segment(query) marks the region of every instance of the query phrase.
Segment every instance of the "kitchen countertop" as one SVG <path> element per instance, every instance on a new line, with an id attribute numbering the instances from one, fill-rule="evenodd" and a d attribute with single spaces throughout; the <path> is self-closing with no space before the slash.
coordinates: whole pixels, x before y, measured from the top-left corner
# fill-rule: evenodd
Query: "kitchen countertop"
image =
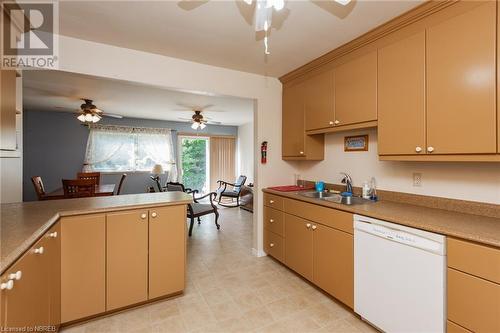
<path id="1" fill-rule="evenodd" d="M 441 209 L 429 208 L 421 206 L 406 204 L 402 202 L 382 201 L 366 203 L 367 204 L 349 206 L 319 199 L 309 198 L 299 195 L 299 192 L 282 192 L 264 188 L 264 192 L 292 199 L 298 200 L 357 214 L 379 219 L 432 232 L 464 239 L 496 247 L 500 247 L 500 219 L 491 217 L 454 212 Z"/>
<path id="2" fill-rule="evenodd" d="M 60 217 L 124 210 L 172 205 L 187 204 L 192 202 L 192 196 L 181 192 L 165 192 L 161 193 L 154 193 L 136 194 L 102 197 L 54 200 L 6 204 L 1 204 L 0 236 L 1 240 L 0 249 L 0 275 L 26 251 L 46 232 L 57 222 Z"/>

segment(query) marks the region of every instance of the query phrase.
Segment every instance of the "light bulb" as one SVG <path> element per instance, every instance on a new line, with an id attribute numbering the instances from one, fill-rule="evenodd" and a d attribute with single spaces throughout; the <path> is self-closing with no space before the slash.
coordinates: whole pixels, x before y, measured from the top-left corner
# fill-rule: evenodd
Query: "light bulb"
<path id="1" fill-rule="evenodd" d="M 207 126 L 203 123 L 200 124 L 200 129 L 203 129 Z"/>

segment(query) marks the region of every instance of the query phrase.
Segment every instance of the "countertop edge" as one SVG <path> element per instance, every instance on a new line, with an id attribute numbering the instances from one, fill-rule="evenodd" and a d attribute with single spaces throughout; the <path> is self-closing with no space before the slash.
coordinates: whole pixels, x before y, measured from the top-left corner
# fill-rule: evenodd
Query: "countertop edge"
<path id="1" fill-rule="evenodd" d="M 498 248 L 500 248 L 500 238 L 492 238 L 484 235 L 478 236 L 467 233 L 463 233 L 438 227 L 434 227 L 405 220 L 390 214 L 375 213 L 359 209 L 354 206 L 350 206 L 339 204 L 329 201 L 328 202 L 312 198 L 302 197 L 297 197 L 299 196 L 298 192 L 282 192 L 266 188 L 262 190 L 262 192 L 301 201 L 317 205 L 342 211 L 374 218 L 383 220 L 394 223 L 427 231 L 442 234 L 446 236 L 454 237 Z M 384 201 L 382 202 L 421 209 L 430 212 L 445 212 L 449 214 L 466 215 L 471 217 L 471 219 L 487 219 L 494 220 L 495 218 L 477 215 L 460 213 L 455 212 L 442 209 L 432 208 L 392 201 Z"/>
<path id="2" fill-rule="evenodd" d="M 78 210 L 58 211 L 30 236 L 25 241 L 0 263 L 0 275 L 4 274 L 15 262 L 19 259 L 52 227 L 62 218 L 81 215 L 94 214 L 113 212 L 135 209 L 159 207 L 181 205 L 186 205 L 193 202 L 190 200 L 177 200 L 172 202 L 163 202 L 139 204 L 122 205 L 103 208 Z"/>

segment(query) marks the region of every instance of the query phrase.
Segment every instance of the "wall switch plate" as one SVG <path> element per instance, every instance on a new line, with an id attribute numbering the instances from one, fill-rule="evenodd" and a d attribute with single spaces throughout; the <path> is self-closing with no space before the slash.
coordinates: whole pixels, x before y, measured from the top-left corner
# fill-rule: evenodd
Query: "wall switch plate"
<path id="1" fill-rule="evenodd" d="M 420 173 L 413 173 L 413 186 L 416 187 L 421 187 L 422 185 L 422 174 Z"/>

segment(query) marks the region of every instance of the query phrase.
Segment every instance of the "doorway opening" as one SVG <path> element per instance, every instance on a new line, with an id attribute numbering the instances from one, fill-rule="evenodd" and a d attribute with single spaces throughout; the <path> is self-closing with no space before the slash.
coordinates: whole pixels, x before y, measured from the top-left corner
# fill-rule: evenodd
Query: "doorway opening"
<path id="1" fill-rule="evenodd" d="M 179 136 L 179 154 L 181 169 L 181 181 L 185 186 L 187 188 L 198 190 L 200 193 L 205 194 L 209 192 L 210 176 L 210 172 L 209 168 L 210 162 L 209 157 L 209 137 L 191 136 Z"/>

